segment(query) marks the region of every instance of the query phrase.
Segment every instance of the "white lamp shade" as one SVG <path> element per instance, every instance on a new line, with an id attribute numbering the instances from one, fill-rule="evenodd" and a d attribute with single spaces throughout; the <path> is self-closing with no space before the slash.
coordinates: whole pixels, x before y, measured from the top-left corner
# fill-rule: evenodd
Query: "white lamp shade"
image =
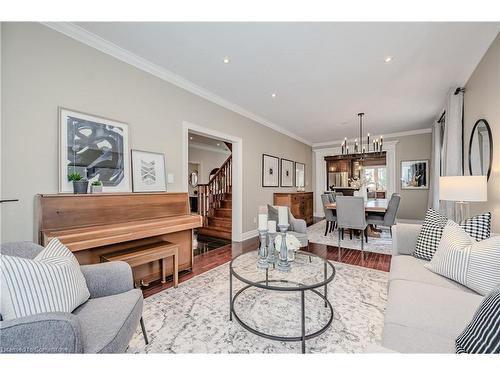
<path id="1" fill-rule="evenodd" d="M 440 177 L 439 188 L 439 199 L 447 201 L 478 202 L 483 202 L 487 201 L 487 180 L 486 176 L 445 176 Z"/>

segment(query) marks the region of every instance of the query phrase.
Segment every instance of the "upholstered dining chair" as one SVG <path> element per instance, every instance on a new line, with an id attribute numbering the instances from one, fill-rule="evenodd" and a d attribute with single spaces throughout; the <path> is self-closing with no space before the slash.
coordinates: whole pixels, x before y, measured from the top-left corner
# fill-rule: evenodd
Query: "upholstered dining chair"
<path id="1" fill-rule="evenodd" d="M 338 231 L 338 244 L 339 262 L 341 258 L 341 232 L 345 229 L 356 230 L 360 231 L 362 258 L 364 262 L 364 243 L 363 232 L 366 238 L 367 236 L 367 228 L 368 226 L 365 215 L 365 205 L 363 197 L 352 197 L 336 196 L 336 207 Z"/>
<path id="2" fill-rule="evenodd" d="M 388 203 L 387 209 L 384 215 L 376 214 L 368 214 L 367 219 L 367 223 L 370 225 L 374 225 L 385 226 L 389 227 L 390 233 L 392 238 L 392 226 L 395 225 L 396 217 L 400 202 L 400 195 L 396 193 L 393 193 Z"/>
<path id="3" fill-rule="evenodd" d="M 333 230 L 337 219 L 333 212 L 334 212 L 334 210 L 326 208 L 326 204 L 332 203 L 333 195 L 329 193 L 327 194 L 321 194 L 321 197 L 323 205 L 324 213 L 326 221 L 325 232 L 325 236 Z"/>

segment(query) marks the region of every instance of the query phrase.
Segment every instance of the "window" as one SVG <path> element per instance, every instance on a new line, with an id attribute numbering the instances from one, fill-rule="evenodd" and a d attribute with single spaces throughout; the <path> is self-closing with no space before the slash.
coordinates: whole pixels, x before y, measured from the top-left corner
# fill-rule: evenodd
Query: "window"
<path id="1" fill-rule="evenodd" d="M 366 182 L 367 188 L 371 191 L 387 191 L 387 170 L 386 166 L 372 166 L 364 168 L 364 175 Z"/>

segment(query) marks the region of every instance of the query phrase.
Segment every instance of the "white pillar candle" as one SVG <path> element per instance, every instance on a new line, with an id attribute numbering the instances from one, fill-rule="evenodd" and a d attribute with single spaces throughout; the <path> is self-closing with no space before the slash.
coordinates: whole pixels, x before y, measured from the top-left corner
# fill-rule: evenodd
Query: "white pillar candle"
<path id="1" fill-rule="evenodd" d="M 271 220 L 269 221 L 268 222 L 268 232 L 271 233 L 276 233 L 276 221 L 272 220 Z"/>
<path id="2" fill-rule="evenodd" d="M 278 209 L 278 214 L 279 224 L 282 225 L 288 225 L 288 207 L 284 206 L 279 206 Z"/>
<path id="3" fill-rule="evenodd" d="M 267 230 L 267 223 L 268 215 L 266 214 L 259 214 L 258 217 L 258 229 L 261 230 Z"/>

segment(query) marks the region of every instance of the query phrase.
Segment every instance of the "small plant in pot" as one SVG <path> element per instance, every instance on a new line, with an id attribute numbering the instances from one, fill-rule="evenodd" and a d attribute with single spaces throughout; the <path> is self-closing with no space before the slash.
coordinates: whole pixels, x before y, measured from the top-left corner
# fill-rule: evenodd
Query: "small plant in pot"
<path id="1" fill-rule="evenodd" d="M 87 194 L 88 190 L 88 180 L 84 178 L 82 178 L 80 174 L 77 172 L 73 172 L 68 175 L 68 181 L 72 181 L 73 185 L 74 194 Z"/>
<path id="2" fill-rule="evenodd" d="M 91 183 L 91 193 L 101 193 L 102 191 L 102 187 L 103 185 L 101 181 L 97 180 L 96 180 Z"/>

